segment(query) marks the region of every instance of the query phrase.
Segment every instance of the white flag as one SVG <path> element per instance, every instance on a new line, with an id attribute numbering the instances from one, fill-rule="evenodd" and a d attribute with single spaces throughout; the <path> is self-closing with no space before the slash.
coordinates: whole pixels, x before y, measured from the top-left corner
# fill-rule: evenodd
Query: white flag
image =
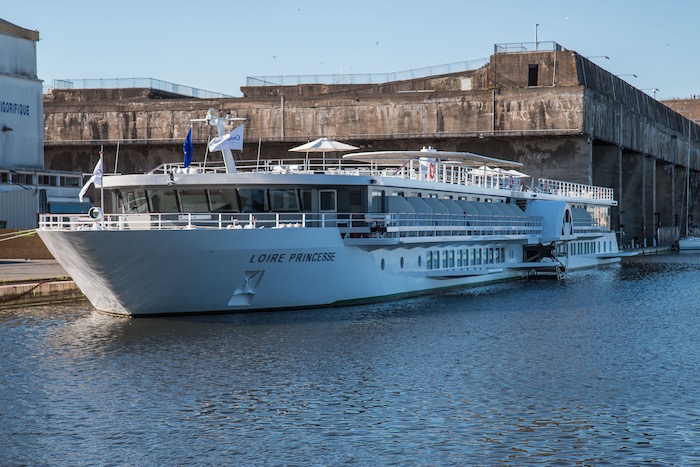
<path id="1" fill-rule="evenodd" d="M 213 152 L 218 150 L 222 151 L 226 149 L 237 150 L 243 151 L 243 139 L 244 125 L 240 125 L 229 133 L 218 137 L 210 141 L 209 146 L 209 150 Z"/>
<path id="2" fill-rule="evenodd" d="M 90 185 L 94 183 L 96 187 L 102 187 L 102 177 L 103 173 L 102 162 L 102 155 L 94 168 L 92 175 L 82 188 L 79 194 L 79 199 L 82 204 L 83 198 L 88 189 Z"/>

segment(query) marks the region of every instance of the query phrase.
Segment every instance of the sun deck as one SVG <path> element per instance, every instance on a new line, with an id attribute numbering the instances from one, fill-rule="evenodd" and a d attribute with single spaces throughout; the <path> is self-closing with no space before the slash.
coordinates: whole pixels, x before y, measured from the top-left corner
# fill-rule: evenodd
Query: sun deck
<path id="1" fill-rule="evenodd" d="M 539 179 L 537 184 L 527 185 L 522 179 L 530 177 L 515 170 L 483 165 L 478 167 L 459 161 L 428 161 L 412 158 L 401 163 L 397 160 L 369 160 L 365 163 L 352 160 L 334 159 L 330 160 L 305 158 L 249 161 L 238 161 L 237 171 L 243 173 L 272 174 L 308 174 L 377 177 L 416 180 L 439 184 L 458 185 L 486 189 L 507 190 L 517 197 L 519 193 L 536 193 L 547 194 L 585 201 L 605 201 L 615 205 L 613 189 L 609 188 L 549 179 Z M 219 165 L 194 163 L 185 169 L 182 164 L 163 164 L 152 170 L 150 174 L 184 175 L 191 174 L 226 174 L 226 167 Z"/>

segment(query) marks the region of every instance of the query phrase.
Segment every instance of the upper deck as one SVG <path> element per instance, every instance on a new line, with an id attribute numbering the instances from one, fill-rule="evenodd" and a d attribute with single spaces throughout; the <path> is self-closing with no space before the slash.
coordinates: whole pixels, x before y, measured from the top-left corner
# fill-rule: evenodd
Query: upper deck
<path id="1" fill-rule="evenodd" d="M 377 178 L 389 182 L 393 180 L 407 180 L 434 183 L 437 190 L 439 185 L 448 190 L 457 186 L 491 190 L 506 190 L 511 197 L 528 198 L 538 195 L 561 198 L 568 201 L 593 202 L 597 204 L 616 205 L 613 188 L 609 188 L 543 178 L 526 182 L 531 177 L 516 170 L 493 165 L 468 163 L 463 160 L 441 160 L 437 158 L 409 157 L 403 160 L 397 159 L 362 157 L 356 161 L 351 154 L 342 159 L 308 158 L 270 159 L 250 161 L 239 161 L 237 165 L 237 174 L 279 175 L 294 174 L 298 175 L 361 176 L 372 180 L 367 183 L 376 183 Z M 222 175 L 228 173 L 223 165 L 194 163 L 185 169 L 182 164 L 163 164 L 152 170 L 149 174 L 175 176 L 215 174 Z M 498 159 L 484 158 L 499 163 Z M 509 163 L 513 166 L 521 164 Z"/>

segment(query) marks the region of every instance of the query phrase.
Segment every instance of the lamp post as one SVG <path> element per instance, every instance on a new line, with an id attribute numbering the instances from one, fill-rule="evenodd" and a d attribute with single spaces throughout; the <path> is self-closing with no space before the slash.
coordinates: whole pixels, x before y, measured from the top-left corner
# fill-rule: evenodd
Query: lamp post
<path id="1" fill-rule="evenodd" d="M 538 49 L 537 30 L 539 23 L 536 23 L 534 26 L 534 50 L 537 51 Z"/>
<path id="2" fill-rule="evenodd" d="M 656 92 L 660 91 L 660 89 L 656 88 L 645 88 L 647 89 L 642 89 L 642 91 L 650 91 L 652 92 L 652 96 L 655 100 L 656 96 Z"/>

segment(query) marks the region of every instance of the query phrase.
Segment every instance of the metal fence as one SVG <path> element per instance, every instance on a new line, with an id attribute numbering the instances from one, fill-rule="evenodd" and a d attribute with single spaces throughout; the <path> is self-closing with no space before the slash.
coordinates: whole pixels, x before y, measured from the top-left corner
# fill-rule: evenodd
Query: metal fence
<path id="1" fill-rule="evenodd" d="M 510 43 L 494 44 L 494 54 L 507 53 L 518 53 L 538 51 L 554 51 L 559 52 L 567 50 L 557 43 L 552 41 L 542 42 L 528 42 Z"/>
<path id="2" fill-rule="evenodd" d="M 158 90 L 189 97 L 209 99 L 207 98 L 228 98 L 233 96 L 220 93 L 213 92 L 150 78 L 117 78 L 115 79 L 57 79 L 53 80 L 53 89 L 117 89 L 144 88 Z"/>
<path id="3" fill-rule="evenodd" d="M 396 72 L 364 74 L 337 74 L 303 75 L 255 76 L 247 78 L 246 82 L 247 86 L 291 86 L 303 84 L 326 84 L 330 85 L 353 84 L 380 84 L 388 82 L 400 81 L 452 73 L 474 70 L 488 64 L 488 58 L 467 61 L 420 68 Z"/>

